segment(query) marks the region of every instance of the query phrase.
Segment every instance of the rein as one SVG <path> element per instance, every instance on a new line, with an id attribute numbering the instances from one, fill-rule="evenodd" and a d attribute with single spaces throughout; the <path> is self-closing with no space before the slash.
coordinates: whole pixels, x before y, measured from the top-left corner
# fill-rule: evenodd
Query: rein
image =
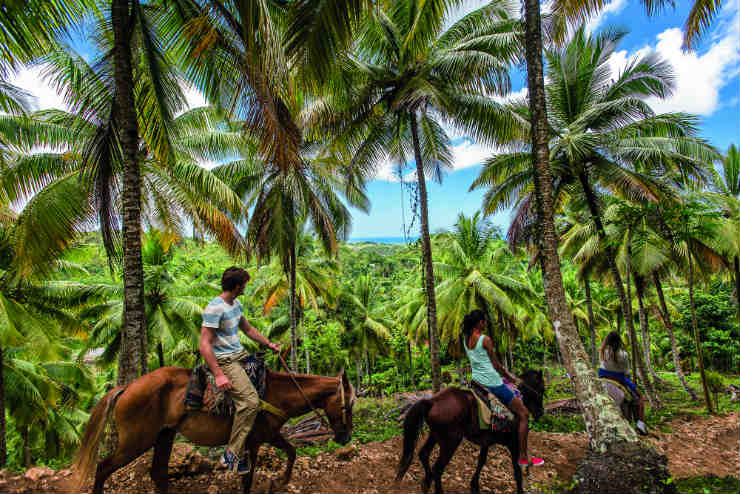
<path id="1" fill-rule="evenodd" d="M 289 375 L 292 381 L 305 401 L 310 407 L 314 413 L 324 426 L 329 429 L 331 428 L 324 416 L 319 413 L 305 394 L 302 388 L 295 378 L 293 372 L 280 354 L 278 354 L 279 360 L 288 372 Z M 346 425 L 346 409 L 344 395 L 344 391 L 341 379 L 340 378 L 339 385 L 342 407 L 342 416 L 343 424 Z"/>

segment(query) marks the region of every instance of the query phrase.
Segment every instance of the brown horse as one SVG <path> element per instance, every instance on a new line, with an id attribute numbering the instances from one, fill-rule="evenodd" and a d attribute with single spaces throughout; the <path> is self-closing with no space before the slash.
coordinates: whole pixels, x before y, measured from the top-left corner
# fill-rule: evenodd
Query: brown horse
<path id="1" fill-rule="evenodd" d="M 480 430 L 477 419 L 477 402 L 472 392 L 454 387 L 447 387 L 429 399 L 420 400 L 410 408 L 403 423 L 404 431 L 403 450 L 396 479 L 401 480 L 411 464 L 419 433 L 424 422 L 428 424 L 430 431 L 429 436 L 419 452 L 419 457 L 426 473 L 422 483 L 425 494 L 433 479 L 435 483 L 435 493 L 442 494 L 441 476 L 463 438 L 481 446 L 477 467 L 470 484 L 472 493 L 479 493 L 479 478 L 481 470 L 486 461 L 489 447 L 494 444 L 502 444 L 508 448 L 511 456 L 518 493 L 522 493 L 522 472 L 518 463 L 519 453 L 519 445 L 516 424 L 512 423 L 502 431 Z M 544 382 L 541 371 L 528 370 L 521 375 L 523 384 L 520 388 L 522 395 L 522 401 L 536 420 L 543 414 Z M 440 446 L 440 451 L 434 467 L 430 470 L 429 457 L 432 450 L 438 442 Z"/>
<path id="2" fill-rule="evenodd" d="M 192 370 L 176 367 L 163 367 L 141 377 L 127 386 L 115 388 L 96 404 L 87 425 L 73 469 L 74 491 L 79 492 L 97 464 L 93 493 L 102 494 L 105 480 L 115 471 L 154 447 L 151 476 L 159 493 L 167 493 L 168 481 L 167 469 L 174 438 L 178 432 L 197 445 L 217 446 L 226 444 L 229 437 L 232 417 L 210 415 L 204 412 L 187 412 L 184 405 L 185 391 Z M 287 417 L 295 417 L 310 412 L 311 406 L 325 411 L 337 442 L 344 445 L 350 440 L 352 432 L 352 409 L 355 398 L 353 387 L 342 371 L 338 377 L 294 375 L 304 394 L 304 398 L 289 374 L 268 371 L 264 400 L 283 411 Z M 246 447 L 251 462 L 249 474 L 243 476 L 243 492 L 249 492 L 260 445 L 267 443 L 286 452 L 289 460 L 282 480 L 283 485 L 289 481 L 296 456 L 295 449 L 279 432 L 286 419 L 261 411 L 246 441 Z M 113 453 L 97 463 L 97 449 L 110 411 L 113 415 L 117 431 L 117 447 Z"/>

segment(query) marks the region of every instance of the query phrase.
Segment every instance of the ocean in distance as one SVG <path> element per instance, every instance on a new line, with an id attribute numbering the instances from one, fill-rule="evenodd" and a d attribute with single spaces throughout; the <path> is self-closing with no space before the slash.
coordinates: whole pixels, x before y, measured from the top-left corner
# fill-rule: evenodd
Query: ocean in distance
<path id="1" fill-rule="evenodd" d="M 392 244 L 404 244 L 404 237 L 355 237 L 349 239 L 347 243 L 369 243 Z M 407 237 L 408 242 L 412 242 L 419 238 L 417 235 L 412 237 Z"/>

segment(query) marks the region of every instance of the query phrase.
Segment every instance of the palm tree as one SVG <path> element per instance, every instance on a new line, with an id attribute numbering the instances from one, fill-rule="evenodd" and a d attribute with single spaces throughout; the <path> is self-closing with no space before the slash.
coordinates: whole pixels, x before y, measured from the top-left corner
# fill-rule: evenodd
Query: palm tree
<path id="1" fill-rule="evenodd" d="M 550 106 L 549 137 L 552 143 L 550 158 L 555 175 L 553 201 L 561 205 L 566 194 L 576 194 L 584 199 L 602 242 L 608 237 L 603 222 L 603 214 L 596 187 L 616 189 L 628 197 L 657 201 L 662 188 L 650 175 L 679 169 L 684 175 L 704 179 L 706 166 L 716 155 L 713 149 L 695 136 L 695 118 L 684 114 L 654 114 L 644 101 L 648 96 L 663 97 L 671 93 L 673 82 L 669 67 L 652 53 L 631 63 L 616 79 L 609 80 L 610 72 L 608 62 L 624 32 L 607 31 L 596 36 L 587 36 L 583 28 L 575 33 L 566 47 L 549 49 L 546 53 L 551 80 L 546 89 Z M 491 210 L 528 191 L 526 179 L 532 176 L 531 153 L 517 152 L 493 157 L 474 185 L 494 184 L 484 208 Z M 636 340 L 631 308 L 616 261 L 614 248 L 607 243 L 604 248 L 631 340 Z M 522 104 L 513 103 L 513 112 L 527 114 Z M 638 352 L 637 365 L 641 375 L 647 375 Z M 655 397 L 650 381 L 645 379 L 648 395 Z M 531 199 L 521 204 L 531 207 Z"/>
<path id="2" fill-rule="evenodd" d="M 692 49 L 695 42 L 701 39 L 718 14 L 722 9 L 722 0 L 694 0 L 684 26 L 684 49 Z M 579 1 L 559 0 L 553 4 L 553 12 L 556 18 L 560 20 L 558 24 L 558 30 L 561 34 L 565 32 L 565 23 L 580 26 L 591 17 L 597 14 L 608 2 L 601 0 L 592 2 L 580 0 Z M 667 5 L 675 8 L 675 3 L 665 0 L 640 0 L 649 16 L 655 15 Z"/>
<path id="3" fill-rule="evenodd" d="M 706 380 L 701 342 L 699 337 L 694 300 L 694 286 L 697 267 L 702 272 L 718 270 L 722 264 L 722 258 L 715 246 L 717 238 L 722 229 L 722 218 L 717 212 L 709 210 L 702 204 L 689 197 L 664 212 L 666 226 L 670 229 L 668 233 L 675 254 L 682 262 L 686 266 L 692 324 L 699 367 L 707 410 L 713 414 L 713 409 Z"/>
<path id="4" fill-rule="evenodd" d="M 357 368 L 357 382 L 358 390 L 361 383 L 362 369 L 363 358 L 369 375 L 369 357 L 370 351 L 379 352 L 386 352 L 391 335 L 391 328 L 395 322 L 387 317 L 388 309 L 382 304 L 381 291 L 375 279 L 369 274 L 364 274 L 355 279 L 353 283 L 344 287 L 339 298 L 338 312 L 346 313 L 341 316 L 351 342 L 350 352 L 355 356 Z"/>
<path id="5" fill-rule="evenodd" d="M 440 182 L 443 169 L 451 164 L 450 139 L 440 123 L 447 122 L 481 139 L 496 135 L 503 137 L 512 126 L 509 115 L 501 112 L 499 104 L 486 96 L 488 92 L 505 92 L 509 85 L 507 73 L 508 63 L 515 59 L 518 24 L 502 2 L 494 2 L 466 16 L 445 30 L 445 2 L 424 2 L 406 0 L 379 6 L 371 11 L 366 22 L 362 24 L 352 56 L 344 57 L 334 84 L 339 114 L 331 119 L 342 132 L 341 140 L 349 143 L 354 152 L 353 160 L 368 177 L 387 158 L 404 166 L 412 156 L 415 163 L 421 233 L 427 317 L 429 323 L 433 390 L 439 390 L 440 376 L 435 282 L 429 226 L 426 177 L 431 176 Z"/>
<path id="6" fill-rule="evenodd" d="M 305 223 L 300 228 L 296 242 L 295 293 L 295 302 L 300 310 L 296 316 L 296 328 L 303 315 L 306 306 L 311 306 L 315 311 L 319 310 L 320 305 L 327 305 L 331 307 L 335 305 L 339 286 L 334 280 L 338 275 L 336 263 L 333 259 L 321 256 L 315 246 L 313 237 L 305 231 Z M 291 280 L 278 259 L 274 259 L 261 267 L 256 271 L 254 297 L 263 300 L 263 314 L 267 314 L 287 296 L 291 296 Z M 306 365 L 308 374 L 310 367 L 308 350 L 306 346 Z M 291 356 L 293 352 L 292 345 L 297 344 L 297 340 L 291 342 Z"/>
<path id="7" fill-rule="evenodd" d="M 733 143 L 729 148 L 726 155 L 722 161 L 722 172 L 721 176 L 713 167 L 711 171 L 711 190 L 702 194 L 710 205 L 717 207 L 728 220 L 726 224 L 730 233 L 727 237 L 726 250 L 733 266 L 733 274 L 735 285 L 735 292 L 738 309 L 738 315 L 740 319 L 740 235 L 736 233 L 740 230 L 740 153 Z"/>
<path id="8" fill-rule="evenodd" d="M 515 259 L 504 243 L 496 238 L 495 231 L 488 222 L 480 219 L 480 213 L 475 213 L 471 219 L 460 214 L 451 239 L 441 250 L 441 261 L 435 263 L 435 269 L 440 277 L 440 282 L 436 287 L 439 303 L 439 318 L 442 340 L 453 347 L 457 347 L 464 316 L 474 309 L 482 309 L 492 322 L 501 319 L 502 323 L 501 336 L 514 329 L 523 318 L 525 312 L 531 308 L 535 295 L 523 281 L 523 271 L 516 271 Z M 511 348 L 511 341 L 503 337 L 504 347 Z"/>

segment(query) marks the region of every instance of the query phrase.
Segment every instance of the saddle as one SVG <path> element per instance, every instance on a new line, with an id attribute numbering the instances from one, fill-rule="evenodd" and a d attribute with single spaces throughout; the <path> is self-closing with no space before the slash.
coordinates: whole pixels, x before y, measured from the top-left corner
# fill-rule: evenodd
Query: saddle
<path id="1" fill-rule="evenodd" d="M 603 384 L 607 384 L 612 385 L 619 389 L 619 390 L 623 392 L 624 396 L 624 402 L 630 402 L 634 401 L 634 396 L 632 392 L 629 388 L 619 381 L 615 379 L 607 377 L 600 377 L 599 379 Z"/>
<path id="2" fill-rule="evenodd" d="M 477 415 L 472 418 L 478 421 L 480 429 L 485 430 L 502 431 L 511 429 L 515 418 L 512 412 L 504 405 L 499 401 L 497 397 L 484 386 L 472 379 L 470 389 L 475 397 L 478 405 L 473 413 Z M 508 385 L 514 392 L 519 393 L 512 385 Z"/>
<path id="3" fill-rule="evenodd" d="M 193 369 L 185 394 L 185 406 L 187 411 L 204 411 L 213 415 L 233 415 L 235 408 L 231 394 L 220 390 L 216 385 L 214 376 L 207 364 L 201 364 Z M 260 399 L 260 408 L 276 413 L 272 410 L 267 407 L 276 408 L 262 401 L 266 390 L 266 379 L 267 371 L 263 354 L 247 355 L 239 361 L 256 390 Z"/>

